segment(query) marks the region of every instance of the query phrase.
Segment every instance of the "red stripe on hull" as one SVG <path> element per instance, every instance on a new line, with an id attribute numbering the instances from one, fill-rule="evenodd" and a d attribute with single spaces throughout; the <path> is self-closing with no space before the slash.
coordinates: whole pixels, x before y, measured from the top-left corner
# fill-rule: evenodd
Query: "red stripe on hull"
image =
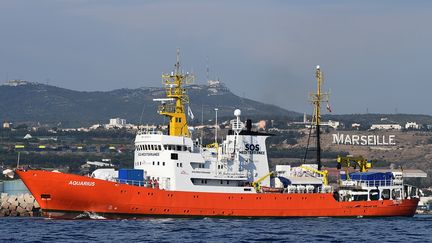
<path id="1" fill-rule="evenodd" d="M 366 217 L 387 216 L 413 216 L 417 207 L 419 199 L 415 198 L 396 201 L 392 200 L 372 201 L 337 202 L 331 193 L 298 194 L 266 193 L 267 194 L 186 192 L 182 191 L 168 191 L 122 184 L 76 175 L 38 170 L 16 171 L 46 213 L 62 218 L 63 212 L 77 213 L 82 212 L 94 212 L 106 215 L 139 215 L 176 216 L 183 217 L 187 216 L 218 217 L 349 217 L 362 216 Z"/>

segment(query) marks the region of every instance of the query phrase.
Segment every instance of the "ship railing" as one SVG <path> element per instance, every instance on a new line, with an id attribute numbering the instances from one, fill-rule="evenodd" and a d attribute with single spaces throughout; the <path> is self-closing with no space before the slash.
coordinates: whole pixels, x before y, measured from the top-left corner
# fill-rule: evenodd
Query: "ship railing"
<path id="1" fill-rule="evenodd" d="M 138 135 L 162 135 L 163 133 L 162 131 L 150 129 L 142 129 L 138 131 Z"/>
<path id="2" fill-rule="evenodd" d="M 117 179 L 116 182 L 122 184 L 132 185 L 136 186 L 151 187 L 149 181 L 145 181 L 133 180 Z"/>
<path id="3" fill-rule="evenodd" d="M 395 184 L 393 180 L 357 180 L 358 185 L 362 186 L 371 187 L 377 187 L 390 186 L 394 186 L 399 184 Z"/>

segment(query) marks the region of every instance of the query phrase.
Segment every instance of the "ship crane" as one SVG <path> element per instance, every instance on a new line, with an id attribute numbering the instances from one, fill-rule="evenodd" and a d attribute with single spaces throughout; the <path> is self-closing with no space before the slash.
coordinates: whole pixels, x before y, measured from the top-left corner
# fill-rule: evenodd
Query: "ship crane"
<path id="1" fill-rule="evenodd" d="M 342 167 L 342 165 L 346 166 L 347 167 L 353 167 L 355 170 L 356 166 L 359 166 L 360 172 L 367 172 L 371 167 L 372 169 L 372 161 L 368 161 L 368 160 L 361 156 L 345 156 L 347 157 L 338 156 L 337 160 L 338 164 L 337 163 L 337 168 L 339 171 Z"/>
<path id="2" fill-rule="evenodd" d="M 313 172 L 319 174 L 323 176 L 323 185 L 326 186 L 328 185 L 328 171 L 326 170 L 317 170 L 310 167 L 304 166 L 300 166 L 300 168 Z"/>
<path id="3" fill-rule="evenodd" d="M 261 182 L 263 181 L 270 176 L 271 176 L 276 172 L 269 172 L 269 173 L 265 175 L 257 180 L 253 182 L 252 181 L 252 186 L 254 187 L 257 192 L 261 191 Z"/>

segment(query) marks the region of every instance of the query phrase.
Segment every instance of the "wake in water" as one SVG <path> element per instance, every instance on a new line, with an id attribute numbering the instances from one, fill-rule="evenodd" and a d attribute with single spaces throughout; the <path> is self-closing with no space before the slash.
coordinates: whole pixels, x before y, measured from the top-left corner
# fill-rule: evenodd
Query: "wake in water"
<path id="1" fill-rule="evenodd" d="M 102 220 L 106 219 L 106 218 L 102 216 L 97 214 L 98 213 L 88 212 L 84 212 L 80 214 L 75 217 L 74 219 L 89 219 L 98 220 Z"/>

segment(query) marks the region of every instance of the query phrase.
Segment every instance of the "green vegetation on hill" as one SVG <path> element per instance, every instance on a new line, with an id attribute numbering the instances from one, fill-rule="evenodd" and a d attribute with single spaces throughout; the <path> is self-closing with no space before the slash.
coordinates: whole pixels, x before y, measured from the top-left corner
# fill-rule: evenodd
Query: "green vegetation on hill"
<path id="1" fill-rule="evenodd" d="M 25 85 L 15 86 L 0 85 L 0 121 L 44 123 L 68 127 L 86 126 L 97 123 L 108 123 L 109 118 L 119 117 L 124 118 L 129 122 L 137 124 L 162 124 L 167 122 L 157 112 L 158 103 L 153 101 L 154 98 L 163 98 L 165 94 L 165 88 L 153 88 L 121 89 L 104 92 L 89 92 L 77 91 L 41 84 L 30 83 Z M 220 108 L 218 114 L 221 119 L 225 117 L 233 118 L 233 111 L 237 108 L 243 109 L 243 116 L 264 119 L 270 117 L 283 117 L 287 119 L 291 117 L 300 117 L 299 113 L 286 110 L 276 106 L 270 105 L 239 97 L 231 92 L 224 86 L 211 87 L 202 85 L 193 85 L 188 87 L 187 91 L 190 97 L 191 105 L 195 118 L 191 123 L 201 123 L 201 112 L 203 111 L 204 122 L 214 118 L 214 107 Z"/>

